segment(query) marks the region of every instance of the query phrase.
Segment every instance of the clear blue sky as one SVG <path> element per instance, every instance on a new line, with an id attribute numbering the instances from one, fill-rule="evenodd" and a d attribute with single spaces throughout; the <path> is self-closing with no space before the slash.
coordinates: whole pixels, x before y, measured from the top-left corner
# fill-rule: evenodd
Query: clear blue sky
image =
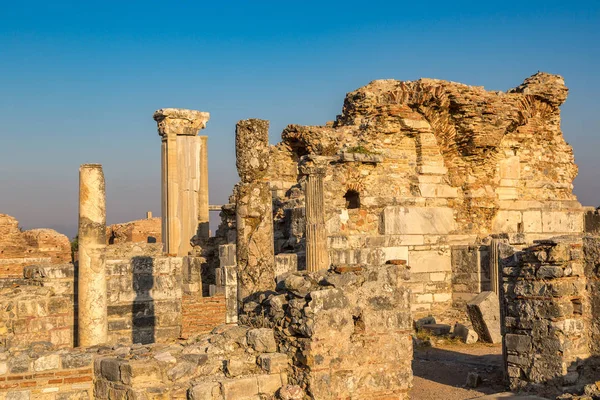
<path id="1" fill-rule="evenodd" d="M 214 2 L 190 1 L 87 1 L 35 1 L 2 3 L 0 14 L 0 212 L 17 216 L 24 228 L 53 227 L 73 237 L 77 223 L 78 165 L 86 162 L 103 163 L 107 182 L 108 223 L 122 222 L 143 217 L 146 210 L 160 214 L 160 143 L 152 113 L 162 107 L 192 108 L 212 113 L 205 134 L 209 135 L 210 203 L 224 203 L 237 179 L 234 156 L 234 130 L 237 120 L 253 117 L 271 120 L 271 143 L 278 142 L 282 129 L 289 123 L 322 124 L 340 114 L 344 94 L 381 77 L 408 80 L 429 77 L 456 81 L 502 91 L 518 85 L 537 70 L 564 75 L 571 94 L 562 108 L 564 136 L 574 148 L 580 171 L 575 190 L 584 205 L 600 205 L 600 73 L 600 1 L 439 1 L 415 2 L 389 1 L 300 2 L 242 1 Z"/>

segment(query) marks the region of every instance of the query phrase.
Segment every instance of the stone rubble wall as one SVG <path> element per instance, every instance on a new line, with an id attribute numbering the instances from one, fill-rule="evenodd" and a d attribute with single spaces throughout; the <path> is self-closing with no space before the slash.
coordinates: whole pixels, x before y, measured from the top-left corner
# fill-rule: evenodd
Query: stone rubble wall
<path id="1" fill-rule="evenodd" d="M 107 226 L 107 244 L 115 244 L 132 242 L 155 243 L 162 243 L 161 222 L 161 218 L 156 217 L 154 218 L 137 220 L 119 224 L 115 224 Z"/>
<path id="2" fill-rule="evenodd" d="M 584 314 L 586 319 L 589 336 L 590 350 L 591 356 L 586 365 L 588 374 L 597 377 L 600 373 L 600 237 L 596 235 L 586 235 L 583 240 L 583 247 L 585 263 L 585 274 L 587 281 L 587 288 L 589 295 L 589 311 Z M 594 378 L 592 381 L 598 380 Z"/>
<path id="3" fill-rule="evenodd" d="M 21 231 L 19 227 L 18 222 L 15 218 L 5 214 L 0 214 L 0 279 L 13 278 L 19 278 L 23 276 L 23 267 L 33 264 L 42 263 L 63 263 L 71 261 L 71 248 L 69 240 L 66 236 L 50 229 L 34 229 L 26 231 Z"/>
<path id="4" fill-rule="evenodd" d="M 42 399 L 47 400 L 93 399 L 93 358 L 98 349 L 94 348 L 85 349 L 53 350 L 48 348 L 47 343 L 39 342 L 26 349 L 18 350 L 0 351 L 0 400 Z"/>
<path id="5" fill-rule="evenodd" d="M 0 348 L 20 349 L 28 347 L 31 343 L 40 342 L 48 342 L 59 348 L 72 347 L 74 335 L 73 329 L 74 319 L 72 295 L 63 295 L 57 294 L 50 288 L 42 287 L 34 285 L 0 289 Z"/>
<path id="6" fill-rule="evenodd" d="M 101 356 L 95 359 L 95 398 L 99 400 L 121 398 L 133 399 L 142 398 L 152 398 L 204 400 L 230 400 L 270 398 L 288 381 L 288 374 L 290 369 L 288 356 L 277 352 L 273 329 L 253 329 L 249 327 L 230 325 L 225 325 L 214 329 L 211 334 L 195 337 L 187 341 L 169 345 L 159 344 L 116 348 L 112 355 Z"/>
<path id="7" fill-rule="evenodd" d="M 260 298 L 262 302 L 249 301 L 244 304 L 244 312 L 240 317 L 241 322 L 275 329 L 279 351 L 291 356 L 292 370 L 290 382 L 302 386 L 312 399 L 352 398 L 357 399 L 407 399 L 412 380 L 412 320 L 410 310 L 410 289 L 406 282 L 409 278 L 409 272 L 404 262 L 375 266 L 337 266 L 333 270 L 310 273 L 295 272 L 289 274 L 279 282 L 276 292 L 265 292 Z"/>
<path id="8" fill-rule="evenodd" d="M 503 282 L 504 346 L 506 353 L 506 369 L 511 389 L 522 389 L 536 392 L 542 395 L 554 395 L 579 385 L 585 374 L 585 363 L 590 357 L 589 317 L 590 309 L 584 271 L 584 257 L 581 237 L 562 237 L 542 241 L 519 252 L 505 245 L 500 247 Z"/>

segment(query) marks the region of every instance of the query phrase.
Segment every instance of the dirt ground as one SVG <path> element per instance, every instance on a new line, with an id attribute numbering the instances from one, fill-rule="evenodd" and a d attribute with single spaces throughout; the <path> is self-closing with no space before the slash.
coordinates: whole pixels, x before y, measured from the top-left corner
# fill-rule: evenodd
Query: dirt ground
<path id="1" fill-rule="evenodd" d="M 462 343 L 445 342 L 435 344 L 435 347 L 427 347 L 415 348 L 413 366 L 414 382 L 410 393 L 411 399 L 420 400 L 456 400 L 471 399 L 494 393 L 506 392 L 506 388 L 503 383 L 502 360 L 502 349 L 500 344 L 494 345 L 479 343 L 468 345 Z M 476 372 L 482 377 L 482 383 L 475 389 L 465 387 L 468 372 Z"/>

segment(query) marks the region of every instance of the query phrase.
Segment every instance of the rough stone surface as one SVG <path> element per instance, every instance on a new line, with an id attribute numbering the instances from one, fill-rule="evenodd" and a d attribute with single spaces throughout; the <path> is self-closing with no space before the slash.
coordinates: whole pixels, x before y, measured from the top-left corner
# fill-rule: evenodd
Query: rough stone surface
<path id="1" fill-rule="evenodd" d="M 107 227 L 107 244 L 113 244 L 133 242 L 154 243 L 162 243 L 161 224 L 161 218 L 151 218 L 149 219 L 142 219 L 119 224 L 114 224 Z"/>
<path id="2" fill-rule="evenodd" d="M 597 315 L 590 303 L 584 270 L 584 258 L 581 239 L 576 237 L 564 237 L 542 241 L 517 252 L 503 263 L 503 282 L 505 322 L 504 346 L 507 354 L 506 367 L 511 388 L 533 391 L 545 396 L 555 396 L 570 387 L 582 384 L 597 376 L 597 358 L 594 353 L 594 345 L 590 342 L 591 324 Z M 548 269 L 554 271 L 554 267 L 560 268 L 562 273 L 547 274 Z M 593 246 L 588 242 L 587 254 L 593 253 Z"/>
<path id="3" fill-rule="evenodd" d="M 472 344 L 478 342 L 479 336 L 475 330 L 464 325 L 459 323 L 455 323 L 453 331 L 453 335 L 460 338 L 464 343 L 468 344 Z"/>
<path id="4" fill-rule="evenodd" d="M 11 216 L 4 214 L 0 214 L 0 279 L 7 278 L 21 278 L 23 275 L 23 267 L 27 265 L 43 262 L 48 263 L 63 263 L 71 261 L 71 248 L 69 240 L 66 236 L 50 229 L 35 229 L 23 231 L 19 226 L 18 220 Z"/>
<path id="5" fill-rule="evenodd" d="M 338 268 L 308 274 L 292 273 L 298 279 L 286 279 L 278 285 L 277 292 L 265 296 L 260 304 L 253 302 L 245 304 L 246 313 L 240 316 L 240 320 L 253 325 L 273 327 L 278 343 L 279 352 L 290 356 L 293 368 L 290 377 L 305 390 L 309 397 L 319 399 L 358 398 L 380 399 L 395 398 L 405 399 L 412 380 L 410 363 L 412 356 L 412 320 L 410 316 L 410 297 L 407 282 L 409 275 L 406 265 L 385 264 L 378 266 L 365 266 L 342 273 Z M 353 385 L 357 381 L 365 382 L 361 385 Z"/>
<path id="6" fill-rule="evenodd" d="M 467 308 L 470 319 L 474 329 L 477 333 L 482 341 L 490 343 L 498 343 L 502 342 L 500 312 L 500 307 L 498 297 L 494 292 L 483 292 L 467 303 Z"/>

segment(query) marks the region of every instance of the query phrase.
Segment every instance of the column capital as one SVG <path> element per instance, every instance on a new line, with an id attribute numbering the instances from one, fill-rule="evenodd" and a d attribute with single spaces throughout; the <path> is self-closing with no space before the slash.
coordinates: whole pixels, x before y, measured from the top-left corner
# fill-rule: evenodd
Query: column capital
<path id="1" fill-rule="evenodd" d="M 312 175 L 319 174 L 324 175 L 330 162 L 334 159 L 333 157 L 312 155 L 305 155 L 300 159 L 299 170 L 301 174 L 306 175 Z"/>
<path id="2" fill-rule="evenodd" d="M 164 108 L 156 111 L 153 115 L 153 119 L 157 122 L 158 128 L 158 132 L 160 136 L 179 135 L 196 136 L 200 130 L 205 128 L 210 116 L 209 112 L 203 112 L 195 110 L 172 108 Z"/>

